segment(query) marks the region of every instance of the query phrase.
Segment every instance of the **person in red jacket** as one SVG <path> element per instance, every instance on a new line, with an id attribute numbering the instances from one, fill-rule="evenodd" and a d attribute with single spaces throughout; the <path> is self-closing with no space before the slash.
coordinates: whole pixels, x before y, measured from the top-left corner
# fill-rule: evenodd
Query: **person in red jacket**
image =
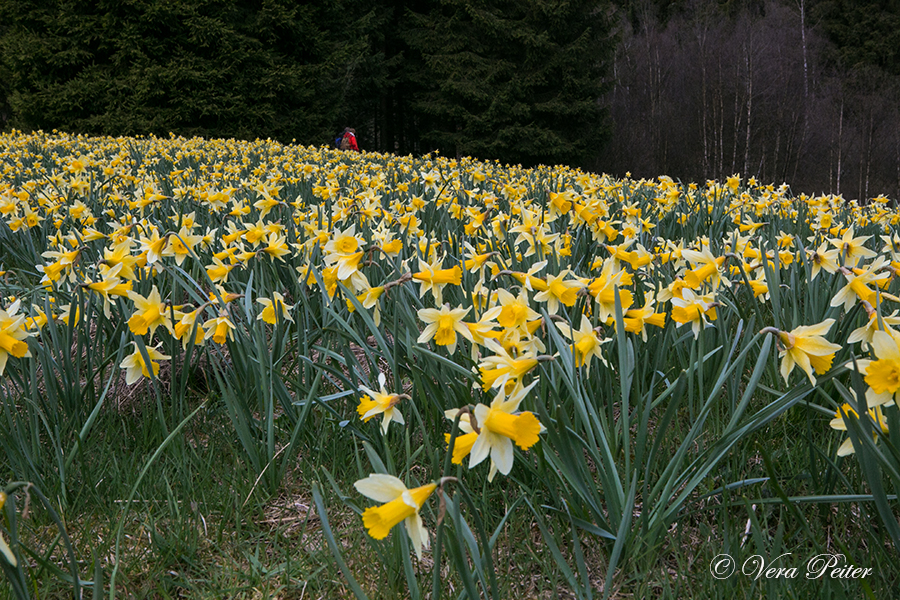
<path id="1" fill-rule="evenodd" d="M 345 128 L 343 136 L 340 143 L 339 148 L 343 150 L 353 150 L 359 152 L 359 148 L 356 140 L 355 129 L 347 127 L 349 128 Z"/>

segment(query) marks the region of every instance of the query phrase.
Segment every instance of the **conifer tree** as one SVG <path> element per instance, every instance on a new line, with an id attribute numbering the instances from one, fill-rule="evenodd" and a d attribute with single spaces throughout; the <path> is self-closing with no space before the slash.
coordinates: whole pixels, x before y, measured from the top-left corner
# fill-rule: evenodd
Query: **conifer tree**
<path id="1" fill-rule="evenodd" d="M 0 38 L 0 58 L 9 77 L 10 98 L 16 125 L 27 128 L 57 128 L 75 132 L 118 134 L 178 133 L 228 137 L 269 137 L 313 143 L 323 143 L 329 136 L 346 91 L 343 81 L 366 48 L 365 41 L 353 33 L 355 13 L 349 0 L 299 4 L 290 0 L 267 0 L 261 3 L 229 0 L 78 0 L 4 0 L 0 5 L 0 21 L 6 26 Z"/>
<path id="2" fill-rule="evenodd" d="M 838 0 L 824 0 L 813 4 L 813 16 L 820 21 L 825 32 L 836 46 L 841 61 L 846 67 L 857 68 L 868 66 L 876 66 L 892 75 L 900 75 L 900 0 L 868 0 L 860 1 Z"/>
<path id="3" fill-rule="evenodd" d="M 414 107 L 420 116 L 424 141 L 449 154 L 468 155 L 530 165 L 555 162 L 584 163 L 606 136 L 605 112 L 600 103 L 614 46 L 606 3 L 594 1 L 512 0 L 444 0 L 432 3 L 429 11 L 409 14 L 404 37 L 421 62 L 413 77 L 418 87 Z"/>

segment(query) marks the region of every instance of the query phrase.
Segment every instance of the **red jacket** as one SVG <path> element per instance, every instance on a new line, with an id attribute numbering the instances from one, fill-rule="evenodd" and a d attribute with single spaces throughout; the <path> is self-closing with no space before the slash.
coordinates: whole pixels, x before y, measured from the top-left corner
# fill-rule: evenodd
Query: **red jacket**
<path id="1" fill-rule="evenodd" d="M 359 150 L 357 143 L 355 134 L 351 133 L 352 132 L 348 132 L 344 134 L 344 138 L 348 138 L 349 142 L 349 147 L 350 149 L 358 152 Z"/>

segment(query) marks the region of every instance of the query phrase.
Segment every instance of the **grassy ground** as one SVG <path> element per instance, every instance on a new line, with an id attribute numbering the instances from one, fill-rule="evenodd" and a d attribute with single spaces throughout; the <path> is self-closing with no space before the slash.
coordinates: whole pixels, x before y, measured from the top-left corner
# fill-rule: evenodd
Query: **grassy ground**
<path id="1" fill-rule="evenodd" d="M 367 537 L 357 514 L 342 504 L 337 494 L 347 493 L 361 473 L 350 460 L 342 469 L 333 456 L 359 457 L 352 436 L 335 423 L 324 420 L 290 450 L 292 465 L 277 489 L 267 490 L 244 462 L 229 421 L 212 397 L 185 427 L 184 437 L 168 447 L 147 473 L 126 516 L 123 507 L 141 469 L 160 442 L 160 431 L 147 398 L 136 398 L 102 414 L 75 478 L 93 485 L 78 485 L 63 516 L 86 578 L 99 563 L 106 586 L 114 563 L 117 527 L 124 518 L 117 584 L 120 598 L 353 598 L 326 544 L 310 490 L 311 481 L 323 481 L 329 520 L 349 568 L 371 598 L 409 598 L 402 570 L 378 562 L 372 549 L 402 553 L 396 534 L 382 544 Z M 807 440 L 804 408 L 798 408 L 732 456 L 709 485 L 779 475 L 770 481 L 690 503 L 658 548 L 645 548 L 616 576 L 613 597 L 696 598 L 853 598 L 893 596 L 900 584 L 894 552 L 873 525 L 870 503 L 784 505 L 772 502 L 782 496 L 808 495 L 812 476 L 806 469 L 809 444 L 827 444 L 827 439 Z M 527 598 L 575 598 L 548 554 L 548 549 L 533 519 L 520 508 L 507 522 L 497 540 L 494 563 L 503 596 Z M 820 553 L 845 554 L 853 564 L 874 569 L 864 580 L 806 579 L 806 562 Z M 599 592 L 604 584 L 609 548 L 600 538 L 584 535 L 581 542 L 589 577 Z M 55 538 L 55 530 L 40 509 L 33 509 L 20 530 L 21 540 L 45 549 Z M 72 589 L 47 570 L 34 569 L 34 583 L 42 598 L 69 597 Z M 756 577 L 754 554 L 770 561 L 788 552 L 776 565 L 799 568 L 796 579 Z M 722 582 L 710 577 L 709 564 L 722 552 L 738 560 L 737 573 Z M 483 485 L 491 505 L 509 507 L 520 487 Z M 552 521 L 562 553 L 571 559 L 572 548 L 564 518 Z M 453 598 L 461 583 L 450 576 L 442 581 L 443 593 Z M 427 554 L 415 567 L 428 576 L 434 566 Z M 848 461 L 840 471 L 855 487 L 854 470 Z M 327 466 L 337 489 L 323 476 L 321 466 Z M 837 477 L 826 469 L 817 477 Z"/>

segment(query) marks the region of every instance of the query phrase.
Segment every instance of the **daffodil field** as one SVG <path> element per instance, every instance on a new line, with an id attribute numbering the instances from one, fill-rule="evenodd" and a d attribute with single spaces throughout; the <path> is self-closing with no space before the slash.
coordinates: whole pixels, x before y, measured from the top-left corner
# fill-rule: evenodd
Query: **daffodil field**
<path id="1" fill-rule="evenodd" d="M 890 434 L 900 429 L 900 212 L 889 198 L 810 197 L 736 175 L 723 182 L 618 179 L 562 167 L 525 168 L 431 155 L 418 158 L 281 145 L 276 142 L 171 138 L 98 138 L 16 131 L 0 136 L 0 440 L 6 477 L 0 558 L 11 597 L 32 597 L 39 589 L 116 596 L 439 598 L 758 597 L 797 588 L 798 597 L 861 597 L 864 591 L 898 592 L 900 449 Z M 709 562 L 716 555 L 777 557 L 789 551 L 798 559 L 828 552 L 875 571 L 867 580 L 715 578 Z M 232 569 L 257 574 L 217 593 L 198 556 L 249 547 Z M 268 513 L 276 499 L 302 507 L 299 533 Z"/>

